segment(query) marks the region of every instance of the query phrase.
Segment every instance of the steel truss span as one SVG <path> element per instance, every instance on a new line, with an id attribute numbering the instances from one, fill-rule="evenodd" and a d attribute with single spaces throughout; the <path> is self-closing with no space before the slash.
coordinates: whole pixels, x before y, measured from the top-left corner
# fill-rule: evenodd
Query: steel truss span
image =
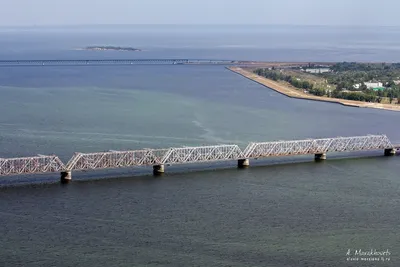
<path id="1" fill-rule="evenodd" d="M 172 164 L 195 163 L 205 162 L 220 161 L 235 160 L 245 157 L 239 146 L 235 145 L 218 145 L 216 146 L 188 147 L 178 148 L 173 148 L 169 149 L 167 153 L 164 157 L 161 163 L 164 164 Z"/>
<path id="2" fill-rule="evenodd" d="M 60 172 L 66 169 L 65 165 L 62 162 L 58 157 L 53 155 L 51 156 L 40 155 L 35 157 L 15 158 L 6 159 L 0 158 L 0 176 L 18 175 L 25 174 L 34 174 L 45 173 Z"/>
<path id="3" fill-rule="evenodd" d="M 127 151 L 113 151 L 93 153 L 76 153 L 65 166 L 56 155 L 49 156 L 39 155 L 35 157 L 0 159 L 0 176 L 57 172 L 67 172 L 83 170 L 110 169 L 127 167 L 164 165 L 225 161 L 240 160 L 256 158 L 298 155 L 316 154 L 322 154 L 330 152 L 343 152 L 376 150 L 380 149 L 385 150 L 395 150 L 397 147 L 390 142 L 386 135 L 366 135 L 368 136 L 345 137 L 288 141 L 282 141 L 255 143 L 251 143 L 242 151 L 238 145 L 223 145 L 192 147 L 171 148 L 165 149 L 146 149 Z"/>
<path id="4" fill-rule="evenodd" d="M 348 137 L 343 137 L 320 139 L 314 139 L 290 141 L 267 142 L 261 143 L 251 143 L 244 151 L 245 158 L 253 158 L 268 157 L 281 156 L 300 155 L 315 154 L 331 152 L 341 152 L 360 151 L 393 148 L 393 146 L 386 135 L 370 135 L 366 136 Z"/>
<path id="5" fill-rule="evenodd" d="M 145 150 L 127 151 L 114 151 L 95 153 L 76 153 L 66 165 L 66 170 L 84 170 L 107 169 L 128 167 L 135 166 L 150 166 L 154 165 L 161 164 L 162 160 L 168 149 L 143 149 Z"/>

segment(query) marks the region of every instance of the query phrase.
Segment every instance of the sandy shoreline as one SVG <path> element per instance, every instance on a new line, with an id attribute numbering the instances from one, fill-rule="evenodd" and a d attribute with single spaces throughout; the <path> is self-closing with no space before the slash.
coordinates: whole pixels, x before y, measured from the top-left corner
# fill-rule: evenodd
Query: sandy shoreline
<path id="1" fill-rule="evenodd" d="M 371 108 L 388 110 L 393 111 L 400 111 L 400 105 L 383 104 L 377 103 L 372 103 L 357 101 L 341 99 L 324 97 L 320 97 L 308 94 L 305 93 L 299 90 L 294 89 L 269 79 L 259 76 L 252 72 L 239 67 L 227 67 L 227 69 L 244 77 L 258 83 L 286 96 L 294 98 L 325 102 L 340 104 L 346 106 L 356 107 L 363 108 Z"/>

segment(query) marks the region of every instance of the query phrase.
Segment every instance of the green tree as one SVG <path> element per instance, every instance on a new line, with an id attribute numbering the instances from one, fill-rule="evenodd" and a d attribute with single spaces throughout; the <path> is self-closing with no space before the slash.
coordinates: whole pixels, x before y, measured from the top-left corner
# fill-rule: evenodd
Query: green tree
<path id="1" fill-rule="evenodd" d="M 366 83 L 362 83 L 359 89 L 362 91 L 366 91 L 368 89 L 366 85 L 364 84 Z"/>
<path id="2" fill-rule="evenodd" d="M 388 81 L 388 83 L 386 85 L 387 88 L 392 88 L 396 87 L 396 85 L 394 81 L 392 80 Z"/>

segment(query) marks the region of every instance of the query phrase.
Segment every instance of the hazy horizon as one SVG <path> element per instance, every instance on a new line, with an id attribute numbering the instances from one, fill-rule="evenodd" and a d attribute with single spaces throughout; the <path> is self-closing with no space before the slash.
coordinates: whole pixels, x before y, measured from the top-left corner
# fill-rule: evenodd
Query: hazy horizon
<path id="1" fill-rule="evenodd" d="M 214 26 L 221 27 L 249 26 L 255 27 L 259 26 L 270 27 L 296 27 L 301 28 L 312 27 L 335 28 L 358 28 L 362 29 L 381 28 L 399 28 L 400 30 L 400 25 L 334 25 L 312 24 L 305 24 L 301 25 L 291 24 L 50 24 L 46 25 L 0 25 L 0 29 L 35 29 L 58 28 L 80 28 L 84 27 L 88 28 L 111 27 L 147 27 L 151 26 L 156 27 L 208 27 Z"/>
<path id="2" fill-rule="evenodd" d="M 400 7 L 400 2 L 395 0 L 382 0 L 378 2 L 374 0 L 355 0 L 349 1 L 345 0 L 327 1 L 303 0 L 282 0 L 278 2 L 265 0 L 250 0 L 245 2 L 240 0 L 221 0 L 217 1 L 211 0 L 194 1 L 178 0 L 163 1 L 153 0 L 115 0 L 111 2 L 107 0 L 60 0 L 56 1 L 50 0 L 16 0 L 10 1 L 0 0 L 5 3 L 0 10 L 0 25 L 13 27 L 20 26 L 39 26 L 96 25 L 100 24 L 107 25 L 146 25 L 150 24 L 159 25 L 167 24 L 172 25 L 234 25 L 238 24 L 257 25 L 318 25 L 323 26 L 327 25 L 356 26 L 400 26 L 400 22 L 397 18 L 397 11 Z"/>

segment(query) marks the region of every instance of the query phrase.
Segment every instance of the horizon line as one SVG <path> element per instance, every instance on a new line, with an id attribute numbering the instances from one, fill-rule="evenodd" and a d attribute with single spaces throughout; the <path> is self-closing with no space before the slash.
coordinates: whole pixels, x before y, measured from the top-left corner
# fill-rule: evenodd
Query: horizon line
<path id="1" fill-rule="evenodd" d="M 146 23 L 128 23 L 130 24 L 114 23 L 107 24 L 101 23 L 86 23 L 82 24 L 40 24 L 8 25 L 0 25 L 0 28 L 41 28 L 64 27 L 68 27 L 72 28 L 81 27 L 103 27 L 134 26 L 232 26 L 230 27 L 239 26 L 279 26 L 302 27 L 360 27 L 364 28 L 377 27 L 383 27 L 400 28 L 400 25 L 375 25 L 355 24 L 351 25 L 343 24 L 279 24 L 281 23 L 276 24 L 272 23 L 268 24 L 264 23 L 233 24 L 209 23 L 189 23 L 185 24 L 179 23 L 168 23 L 160 24 L 152 23 L 154 24 Z"/>

